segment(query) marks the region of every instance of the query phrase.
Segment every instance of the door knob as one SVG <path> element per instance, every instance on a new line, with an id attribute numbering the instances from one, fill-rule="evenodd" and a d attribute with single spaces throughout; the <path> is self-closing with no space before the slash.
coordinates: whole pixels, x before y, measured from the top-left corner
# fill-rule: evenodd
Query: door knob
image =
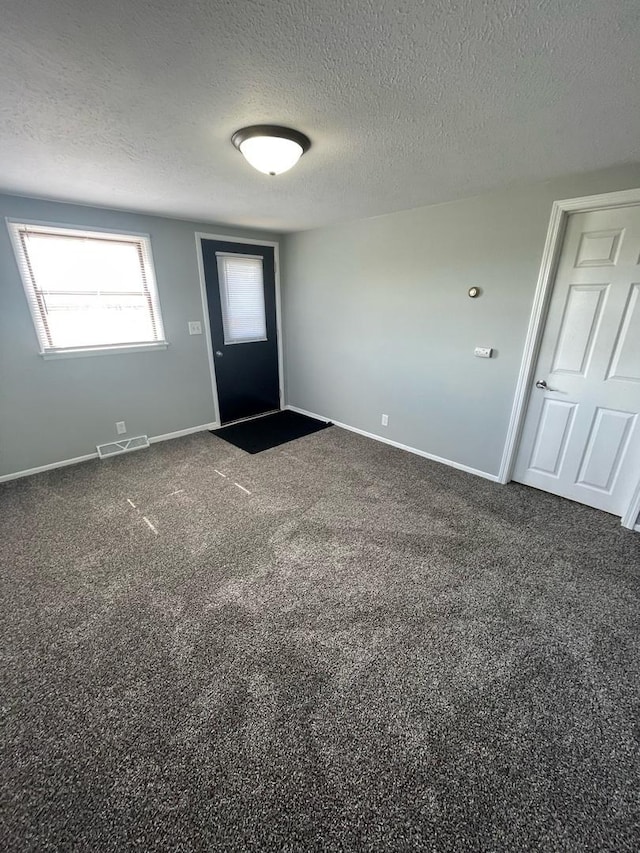
<path id="1" fill-rule="evenodd" d="M 548 388 L 547 384 L 545 380 L 537 380 L 535 384 L 536 388 L 544 390 L 548 390 Z"/>
<path id="2" fill-rule="evenodd" d="M 215 352 L 216 357 L 223 357 L 223 352 L 218 350 Z"/>

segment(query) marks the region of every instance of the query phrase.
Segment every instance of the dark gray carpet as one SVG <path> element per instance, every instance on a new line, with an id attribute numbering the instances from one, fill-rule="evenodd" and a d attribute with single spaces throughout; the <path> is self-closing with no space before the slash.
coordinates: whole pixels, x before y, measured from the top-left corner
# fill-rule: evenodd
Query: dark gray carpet
<path id="1" fill-rule="evenodd" d="M 0 487 L 3 576 L 1 627 L 4 636 L 2 812 L 0 847 L 7 851 L 529 851 L 637 851 L 640 846 L 640 537 L 621 529 L 617 519 L 517 485 L 501 487 L 333 428 L 252 457 L 205 432 L 105 462 L 91 462 Z"/>

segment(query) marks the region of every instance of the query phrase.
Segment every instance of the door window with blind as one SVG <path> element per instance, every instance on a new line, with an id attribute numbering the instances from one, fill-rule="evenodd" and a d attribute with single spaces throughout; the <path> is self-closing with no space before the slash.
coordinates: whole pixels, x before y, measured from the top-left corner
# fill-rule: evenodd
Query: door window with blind
<path id="1" fill-rule="evenodd" d="M 150 241 L 147 236 L 70 229 L 10 222 L 9 228 L 42 355 L 109 350 L 125 350 L 135 347 L 166 348 L 152 261 Z"/>
<path id="2" fill-rule="evenodd" d="M 262 257 L 217 252 L 220 297 L 225 345 L 255 342 L 267 340 Z"/>

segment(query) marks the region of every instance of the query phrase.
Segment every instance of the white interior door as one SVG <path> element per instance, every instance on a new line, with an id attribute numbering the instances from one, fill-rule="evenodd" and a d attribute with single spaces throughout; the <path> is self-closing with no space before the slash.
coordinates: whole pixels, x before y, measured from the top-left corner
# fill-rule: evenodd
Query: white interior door
<path id="1" fill-rule="evenodd" d="M 640 206 L 571 214 L 566 230 L 536 370 L 515 467 L 515 480 L 618 515 L 624 514 L 640 477 Z"/>

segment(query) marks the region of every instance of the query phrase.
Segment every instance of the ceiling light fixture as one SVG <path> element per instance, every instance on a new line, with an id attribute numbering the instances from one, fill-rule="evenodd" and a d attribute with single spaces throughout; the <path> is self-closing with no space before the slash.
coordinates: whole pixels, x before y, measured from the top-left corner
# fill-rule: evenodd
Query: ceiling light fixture
<path id="1" fill-rule="evenodd" d="M 301 132 L 284 127 L 273 125 L 254 125 L 236 131 L 231 138 L 233 144 L 253 167 L 262 172 L 271 176 L 283 173 L 293 167 L 304 153 L 311 147 L 311 140 Z"/>

